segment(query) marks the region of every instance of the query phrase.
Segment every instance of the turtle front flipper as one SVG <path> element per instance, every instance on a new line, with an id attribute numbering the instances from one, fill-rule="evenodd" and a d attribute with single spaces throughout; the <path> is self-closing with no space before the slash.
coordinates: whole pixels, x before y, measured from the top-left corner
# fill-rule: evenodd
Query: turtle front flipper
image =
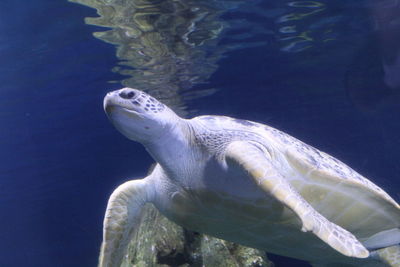
<path id="1" fill-rule="evenodd" d="M 323 241 L 339 252 L 347 256 L 361 258 L 365 258 L 369 256 L 369 251 L 358 241 L 354 235 L 341 227 L 329 221 L 311 206 L 291 185 L 278 171 L 272 162 L 272 158 L 268 153 L 252 143 L 241 141 L 236 141 L 229 144 L 225 152 L 225 158 L 227 162 L 232 161 L 238 164 L 247 171 L 249 175 L 262 190 L 271 195 L 294 212 L 300 219 L 303 225 L 301 231 L 311 231 Z"/>
<path id="2" fill-rule="evenodd" d="M 112 194 L 109 199 L 104 220 L 103 233 L 103 240 L 100 253 L 99 262 L 99 267 L 119 267 L 127 248 L 129 242 L 140 221 L 141 210 L 144 204 L 150 200 L 150 187 L 145 178 L 141 180 L 133 180 L 126 182 L 118 187 Z"/>

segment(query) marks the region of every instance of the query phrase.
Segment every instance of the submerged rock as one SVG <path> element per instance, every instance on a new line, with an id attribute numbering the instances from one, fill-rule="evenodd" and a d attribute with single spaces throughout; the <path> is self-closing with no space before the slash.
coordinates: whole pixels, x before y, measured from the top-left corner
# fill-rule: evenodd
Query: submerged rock
<path id="1" fill-rule="evenodd" d="M 209 236 L 186 230 L 162 216 L 153 206 L 149 205 L 144 208 L 141 224 L 128 247 L 128 252 L 123 262 L 122 267 L 136 267 L 199 266 L 211 267 L 215 266 L 238 267 L 270 267 L 275 265 L 267 259 L 265 252 L 232 243 Z"/>

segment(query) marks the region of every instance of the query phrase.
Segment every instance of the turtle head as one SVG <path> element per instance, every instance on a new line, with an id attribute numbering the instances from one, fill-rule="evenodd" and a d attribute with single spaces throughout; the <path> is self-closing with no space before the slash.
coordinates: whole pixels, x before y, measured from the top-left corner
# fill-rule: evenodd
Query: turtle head
<path id="1" fill-rule="evenodd" d="M 109 119 L 118 130 L 129 139 L 140 142 L 149 142 L 156 141 L 172 130 L 180 119 L 174 112 L 165 105 L 149 95 L 139 90 L 130 88 L 125 88 L 108 93 L 104 99 L 104 109 Z"/>

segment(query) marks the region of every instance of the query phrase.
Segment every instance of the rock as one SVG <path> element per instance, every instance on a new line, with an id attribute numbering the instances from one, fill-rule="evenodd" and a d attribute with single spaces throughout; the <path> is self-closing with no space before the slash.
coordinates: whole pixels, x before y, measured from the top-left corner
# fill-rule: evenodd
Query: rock
<path id="1" fill-rule="evenodd" d="M 186 230 L 165 218 L 151 205 L 147 205 L 144 210 L 140 226 L 129 245 L 127 255 L 123 262 L 122 267 L 157 267 L 178 266 L 182 267 L 191 266 L 199 267 L 203 266 L 208 267 L 218 266 L 235 267 L 270 267 L 275 266 L 267 258 L 264 252 L 232 243 L 209 236 Z"/>

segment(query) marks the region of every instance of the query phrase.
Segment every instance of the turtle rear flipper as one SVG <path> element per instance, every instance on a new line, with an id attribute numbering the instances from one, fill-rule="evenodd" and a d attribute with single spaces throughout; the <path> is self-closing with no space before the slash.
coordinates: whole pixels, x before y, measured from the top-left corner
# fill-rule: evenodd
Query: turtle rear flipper
<path id="1" fill-rule="evenodd" d="M 391 229 L 380 232 L 376 234 L 375 234 L 364 241 L 362 242 L 364 246 L 370 250 L 374 250 L 388 247 L 399 244 L 400 242 L 400 229 L 396 228 L 395 229 Z"/>
<path id="2" fill-rule="evenodd" d="M 254 181 L 262 190 L 271 195 L 294 212 L 300 219 L 303 225 L 301 231 L 312 231 L 315 235 L 334 249 L 346 256 L 361 258 L 365 258 L 369 256 L 369 252 L 357 239 L 354 235 L 341 227 L 329 221 L 311 206 L 291 185 L 275 168 L 271 162 L 271 158 L 266 151 L 262 151 L 259 147 L 252 143 L 240 141 L 234 141 L 227 147 L 225 156 L 227 161 L 232 161 L 246 170 Z"/>

